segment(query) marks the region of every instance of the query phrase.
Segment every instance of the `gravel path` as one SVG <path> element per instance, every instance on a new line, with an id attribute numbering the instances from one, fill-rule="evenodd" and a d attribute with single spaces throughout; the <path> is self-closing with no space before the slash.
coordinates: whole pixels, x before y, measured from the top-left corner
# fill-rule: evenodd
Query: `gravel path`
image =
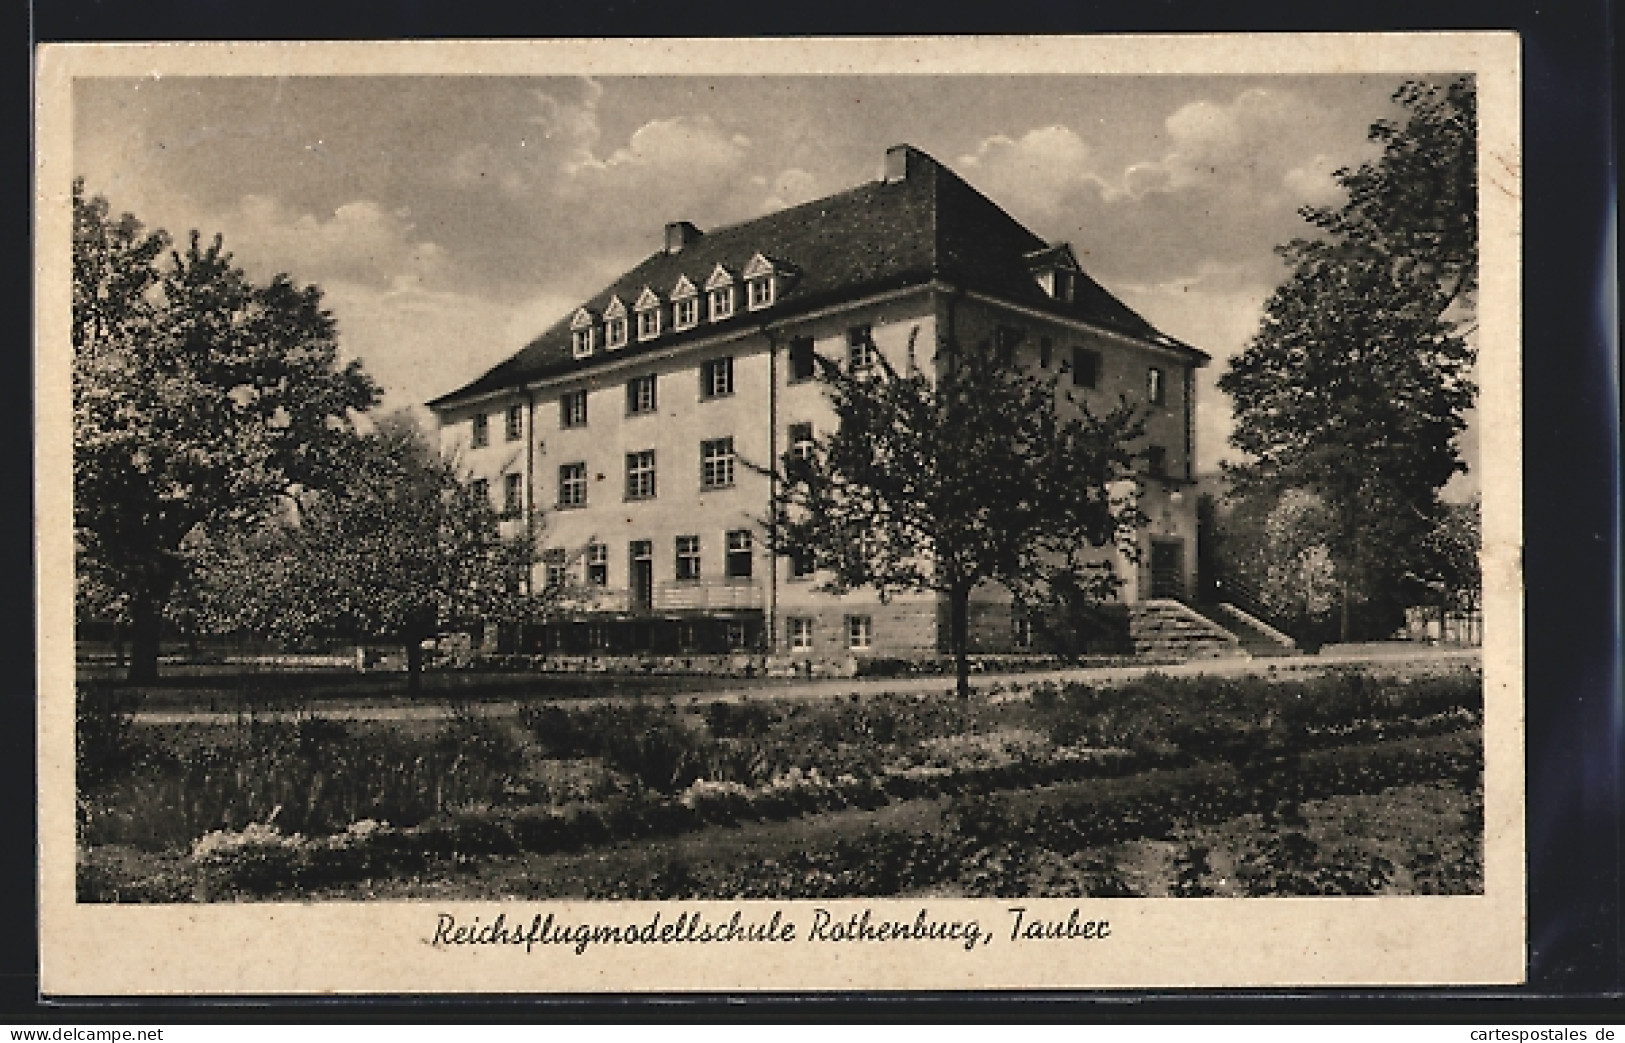
<path id="1" fill-rule="evenodd" d="M 1041 682 L 1119 683 L 1154 673 L 1177 677 L 1315 674 L 1329 668 L 1357 665 L 1404 669 L 1463 666 L 1480 662 L 1480 650 L 1395 644 L 1325 649 L 1322 654 L 1258 658 L 1203 659 L 1174 665 L 1094 667 L 972 676 L 973 689 L 1028 688 Z M 679 705 L 700 705 L 716 702 L 833 699 L 860 693 L 899 692 L 953 692 L 953 678 L 934 677 L 831 679 L 767 686 L 742 683 L 739 687 L 667 696 L 618 696 L 525 700 L 525 705 L 559 705 L 575 708 L 667 700 Z M 397 721 L 446 719 L 454 710 L 439 702 L 420 706 L 324 706 L 302 711 L 260 711 L 255 719 L 271 721 L 313 717 L 344 721 Z M 240 716 L 229 711 L 145 711 L 133 715 L 137 725 L 226 724 Z M 476 706 L 477 712 L 494 718 L 517 715 L 520 701 L 506 699 Z"/>

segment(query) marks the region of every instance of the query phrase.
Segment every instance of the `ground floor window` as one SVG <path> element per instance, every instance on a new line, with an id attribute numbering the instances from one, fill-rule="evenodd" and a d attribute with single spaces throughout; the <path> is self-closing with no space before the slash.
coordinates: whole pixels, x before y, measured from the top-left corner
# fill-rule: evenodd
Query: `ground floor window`
<path id="1" fill-rule="evenodd" d="M 792 617 L 787 620 L 788 645 L 793 650 L 810 650 L 813 645 L 813 620 L 805 617 Z"/>
<path id="2" fill-rule="evenodd" d="M 1017 614 L 1012 620 L 1012 643 L 1015 649 L 1026 650 L 1031 648 L 1033 644 L 1033 626 L 1032 619 L 1024 614 Z"/>
<path id="3" fill-rule="evenodd" d="M 728 648 L 733 651 L 745 648 L 748 643 L 748 632 L 745 623 L 738 621 L 729 621 L 726 625 L 725 635 Z"/>
<path id="4" fill-rule="evenodd" d="M 563 548 L 552 548 L 544 551 L 542 556 L 545 572 L 545 585 L 550 588 L 562 586 L 565 582 L 566 560 L 566 554 Z"/>
<path id="5" fill-rule="evenodd" d="M 727 531 L 726 577 L 733 579 L 743 579 L 752 577 L 752 562 L 753 540 L 751 531 L 747 529 Z"/>
<path id="6" fill-rule="evenodd" d="M 849 649 L 866 649 L 870 647 L 872 642 L 872 618 L 867 615 L 848 615 L 846 619 L 847 641 Z"/>
<path id="7" fill-rule="evenodd" d="M 676 536 L 675 547 L 675 576 L 678 581 L 697 581 L 700 577 L 700 541 L 697 535 Z"/>

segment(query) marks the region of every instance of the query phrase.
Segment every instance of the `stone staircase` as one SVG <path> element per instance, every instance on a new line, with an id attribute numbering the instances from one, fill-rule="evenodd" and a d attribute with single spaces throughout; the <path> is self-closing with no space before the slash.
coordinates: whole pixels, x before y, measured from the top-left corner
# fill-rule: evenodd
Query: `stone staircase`
<path id="1" fill-rule="evenodd" d="M 1276 629 L 1264 621 L 1229 603 L 1220 603 L 1212 606 L 1203 606 L 1198 610 L 1216 623 L 1237 636 L 1243 649 L 1254 658 L 1282 656 L 1298 654 L 1299 650 L 1291 637 Z"/>
<path id="2" fill-rule="evenodd" d="M 1180 602 L 1169 599 L 1151 599 L 1129 606 L 1129 628 L 1136 655 L 1151 658 L 1176 660 L 1244 656 L 1248 654 L 1235 634 Z"/>

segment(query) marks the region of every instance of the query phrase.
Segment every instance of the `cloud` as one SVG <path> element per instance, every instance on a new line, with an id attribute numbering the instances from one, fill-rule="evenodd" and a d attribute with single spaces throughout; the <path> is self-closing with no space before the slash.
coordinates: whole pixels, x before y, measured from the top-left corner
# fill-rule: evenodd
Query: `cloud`
<path id="1" fill-rule="evenodd" d="M 361 359 L 366 369 L 385 389 L 384 409 L 418 405 L 462 385 L 519 350 L 542 329 L 556 321 L 574 302 L 549 294 L 514 303 L 495 301 L 477 294 L 433 290 L 403 281 L 388 287 L 340 281 L 325 287 L 325 301 L 335 317 L 345 355 Z"/>
<path id="2" fill-rule="evenodd" d="M 1093 166 L 1091 149 L 1076 132 L 1065 126 L 1053 125 L 1030 130 L 1017 139 L 1000 134 L 982 140 L 975 152 L 960 157 L 958 163 L 964 175 L 991 196 L 1015 210 L 1040 217 L 1055 215 L 1076 191 L 1106 188 Z"/>
<path id="3" fill-rule="evenodd" d="M 278 201 L 262 195 L 247 195 L 232 210 L 218 215 L 215 224 L 223 230 L 228 247 L 241 254 L 242 262 L 296 272 L 301 280 L 324 281 L 341 280 L 386 286 L 404 279 L 419 283 L 432 280 L 445 262 L 444 251 L 435 243 L 417 237 L 407 214 L 401 211 L 388 211 L 372 200 L 357 200 L 341 205 L 330 214 L 297 213 Z"/>
<path id="4" fill-rule="evenodd" d="M 1251 278 L 1274 272 L 1273 247 L 1307 231 L 1297 211 L 1302 205 L 1334 203 L 1341 193 L 1329 175 L 1334 168 L 1359 161 L 1368 146 L 1360 139 L 1341 136 L 1332 112 L 1287 90 L 1247 89 L 1226 98 L 1197 98 L 1174 107 L 1161 121 L 1161 133 L 1144 137 L 1141 147 L 1118 142 L 1111 153 L 1064 124 L 1041 126 L 1017 136 L 988 136 L 957 164 L 966 178 L 1046 239 L 1070 241 L 1088 270 L 1109 285 L 1116 281 L 1145 284 L 1198 276 L 1204 263 L 1248 266 Z"/>
<path id="5" fill-rule="evenodd" d="M 1335 203 L 1342 199 L 1344 190 L 1331 175 L 1341 165 L 1323 153 L 1318 153 L 1305 163 L 1290 169 L 1283 175 L 1283 183 L 1290 192 L 1307 205 L 1323 206 Z"/>
<path id="6" fill-rule="evenodd" d="M 817 178 L 812 174 L 797 167 L 781 171 L 773 181 L 760 210 L 765 213 L 785 209 L 817 198 L 820 194 Z M 765 185 L 767 178 L 752 178 L 753 183 Z"/>

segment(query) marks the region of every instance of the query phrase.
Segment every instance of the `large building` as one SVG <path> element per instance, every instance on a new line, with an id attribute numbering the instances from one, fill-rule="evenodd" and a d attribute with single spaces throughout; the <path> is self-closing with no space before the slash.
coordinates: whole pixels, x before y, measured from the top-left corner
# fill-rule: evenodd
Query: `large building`
<path id="1" fill-rule="evenodd" d="M 946 613 L 937 595 L 827 594 L 792 558 L 768 553 L 759 522 L 769 514 L 771 480 L 758 470 L 834 424 L 824 387 L 815 379 L 813 353 L 861 367 L 878 351 L 898 370 L 928 361 L 940 339 L 966 343 L 1001 337 L 1014 347 L 1016 364 L 1061 373 L 1075 395 L 1105 405 L 1125 398 L 1148 409 L 1139 506 L 1149 520 L 1137 562 L 1118 558 L 1124 601 L 1183 597 L 1194 585 L 1195 539 L 1193 370 L 1209 361 L 1205 353 L 1160 333 L 1085 274 L 1067 244 L 1044 242 L 941 164 L 910 146 L 888 149 L 882 180 L 730 227 L 704 232 L 684 220 L 667 225 L 661 247 L 510 358 L 467 385 L 430 403 L 441 423 L 443 443 L 516 520 L 542 515 L 537 585 L 571 590 L 552 623 L 526 630 L 525 651 L 592 653 L 765 650 L 799 659 L 935 655 L 946 644 Z M 979 652 L 1011 651 L 1027 641 L 1006 594 L 987 589 L 972 600 L 971 641 Z"/>

